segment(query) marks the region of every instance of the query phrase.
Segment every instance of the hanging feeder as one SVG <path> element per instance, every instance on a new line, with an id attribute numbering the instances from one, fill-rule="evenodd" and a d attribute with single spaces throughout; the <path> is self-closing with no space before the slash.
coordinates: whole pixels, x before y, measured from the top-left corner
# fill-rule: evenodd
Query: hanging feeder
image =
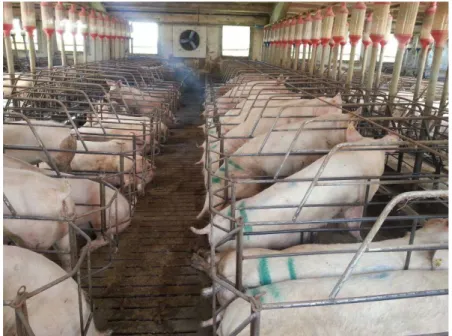
<path id="1" fill-rule="evenodd" d="M 319 9 L 316 14 L 313 18 L 312 33 L 311 43 L 315 46 L 316 46 L 320 43 L 321 33 L 321 27 L 322 17 L 321 12 Z"/>
<path id="2" fill-rule="evenodd" d="M 5 46 L 7 59 L 7 63 L 8 73 L 10 74 L 11 84 L 13 84 L 15 71 L 14 66 L 14 59 L 10 35 L 13 28 L 13 18 L 14 18 L 13 14 L 12 3 L 10 2 L 3 2 L 3 29 Z"/>
<path id="3" fill-rule="evenodd" d="M 380 41 L 384 38 L 388 18 L 389 14 L 390 2 L 375 2 L 374 7 L 370 38 L 372 41 L 372 52 L 369 67 L 366 89 L 371 90 L 374 83 L 375 71 L 377 61 L 378 53 L 378 49 Z"/>
<path id="4" fill-rule="evenodd" d="M 417 100 L 419 97 L 420 90 L 423 77 L 428 54 L 430 45 L 434 40 L 431 34 L 433 24 L 434 16 L 436 12 L 437 8 L 437 2 L 431 2 L 427 8 L 424 13 L 424 17 L 419 40 L 421 45 L 421 53 L 419 57 L 418 65 L 418 69 L 416 83 L 413 95 L 413 99 Z"/>
<path id="5" fill-rule="evenodd" d="M 348 10 L 345 2 L 342 2 L 340 7 L 337 13 L 334 21 L 332 38 L 335 43 L 335 46 L 333 52 L 332 78 L 335 79 L 336 77 L 337 70 L 338 52 L 339 46 L 341 42 L 345 41 L 347 24 Z M 343 50 L 343 48 L 340 49 Z"/>
<path id="6" fill-rule="evenodd" d="M 61 51 L 62 65 L 65 66 L 67 65 L 65 49 L 65 45 L 63 36 L 65 29 L 65 24 L 66 20 L 65 15 L 65 10 L 63 4 L 59 1 L 55 6 L 55 30 L 58 35 L 59 40 L 60 38 Z"/>
<path id="7" fill-rule="evenodd" d="M 84 7 L 82 7 L 79 13 L 79 23 L 80 21 L 79 28 L 80 32 L 83 37 L 84 49 L 83 56 L 84 54 L 84 62 L 86 65 L 87 61 L 87 50 L 86 43 L 89 31 L 89 26 L 88 15 Z"/>
<path id="8" fill-rule="evenodd" d="M 68 26 L 68 31 L 73 37 L 73 53 L 74 65 L 77 65 L 77 47 L 76 43 L 77 25 L 77 19 L 78 17 L 76 9 L 75 4 L 71 4 L 71 6 L 68 12 L 69 25 Z"/>
<path id="9" fill-rule="evenodd" d="M 380 42 L 380 46 L 381 46 L 380 50 L 380 54 L 379 58 L 377 71 L 376 73 L 375 88 L 378 88 L 380 84 L 380 81 L 382 69 L 383 64 L 385 47 L 386 45 L 389 41 L 391 33 L 393 17 L 389 13 L 387 23 L 387 27 L 383 38 Z"/>
<path id="10" fill-rule="evenodd" d="M 334 14 L 331 6 L 326 8 L 326 10 L 323 17 L 321 29 L 321 37 L 320 39 L 322 47 L 321 60 L 319 71 L 320 74 L 323 75 L 326 59 L 326 50 L 329 40 L 331 39 L 334 19 Z"/>
<path id="11" fill-rule="evenodd" d="M 41 12 L 42 28 L 45 33 L 47 37 L 48 64 L 48 68 L 51 69 L 53 66 L 53 62 L 52 41 L 52 37 L 55 30 L 55 20 L 53 16 L 53 5 L 49 2 L 41 2 Z"/>
<path id="12" fill-rule="evenodd" d="M 349 65 L 348 69 L 346 82 L 346 86 L 349 87 L 353 78 L 354 66 L 356 47 L 363 33 L 365 19 L 366 5 L 362 2 L 357 2 L 353 7 L 351 12 L 351 16 L 349 30 L 349 38 L 351 46 Z M 368 32 L 370 31 L 371 18 L 367 17 L 370 21 L 368 24 L 367 31 Z M 365 64 L 363 61 L 363 70 Z M 369 44 L 370 42 L 370 36 L 369 38 Z M 367 52 L 365 49 L 365 55 Z"/>
<path id="13" fill-rule="evenodd" d="M 36 71 L 36 56 L 34 40 L 33 33 L 36 28 L 36 16 L 35 7 L 34 3 L 30 2 L 20 2 L 21 18 L 23 29 L 27 33 L 28 37 L 29 45 L 29 51 L 30 71 L 34 74 Z"/>

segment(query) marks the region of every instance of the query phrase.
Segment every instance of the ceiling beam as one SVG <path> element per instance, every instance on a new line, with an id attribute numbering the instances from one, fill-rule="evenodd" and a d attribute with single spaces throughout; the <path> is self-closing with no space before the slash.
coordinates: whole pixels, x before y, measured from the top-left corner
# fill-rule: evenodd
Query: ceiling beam
<path id="1" fill-rule="evenodd" d="M 290 4 L 291 3 L 285 2 L 279 2 L 277 3 L 276 3 L 273 9 L 270 20 L 270 23 L 273 23 L 285 17 L 289 8 Z"/>
<path id="2" fill-rule="evenodd" d="M 130 21 L 151 21 L 160 23 L 179 24 L 188 24 L 211 25 L 234 25 L 257 26 L 262 26 L 268 24 L 268 18 L 264 17 L 250 16 L 215 15 L 195 14 L 175 14 L 153 13 L 148 13 L 141 11 L 134 12 L 128 11 L 129 12 L 119 11 L 110 11 L 108 12 L 117 15 L 115 16 L 121 17 Z"/>
<path id="3" fill-rule="evenodd" d="M 270 15 L 272 11 L 273 5 L 264 3 L 263 4 L 255 3 L 199 3 L 176 3 L 142 2 L 143 3 L 133 2 L 128 3 L 120 2 L 107 2 L 103 4 L 107 10 L 122 10 L 126 11 L 133 10 L 145 10 L 148 12 L 165 13 L 165 12 L 169 13 L 177 11 L 184 13 L 217 14 L 239 14 L 260 15 L 258 14 L 266 15 Z"/>

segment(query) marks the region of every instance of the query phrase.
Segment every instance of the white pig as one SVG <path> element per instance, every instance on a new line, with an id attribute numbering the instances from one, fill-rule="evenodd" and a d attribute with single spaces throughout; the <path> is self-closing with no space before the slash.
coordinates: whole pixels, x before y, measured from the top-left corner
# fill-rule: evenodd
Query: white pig
<path id="1" fill-rule="evenodd" d="M 444 332 L 448 332 L 448 295 L 404 299 L 311 307 L 262 310 L 260 320 L 260 336 L 285 335 L 289 336 L 334 335 L 417 335 Z M 355 275 L 350 277 L 336 298 L 357 297 L 401 293 L 428 290 L 448 289 L 448 271 L 408 270 Z M 257 296 L 262 303 L 306 301 L 328 299 L 330 293 L 339 278 L 319 278 L 287 281 L 250 290 L 247 295 Z M 227 336 L 250 315 L 250 304 L 239 298 L 232 302 L 226 309 L 219 327 L 219 336 Z M 249 325 L 237 335 L 250 335 Z"/>
<path id="2" fill-rule="evenodd" d="M 340 276 L 349 264 L 355 253 L 343 253 L 339 254 L 324 254 L 302 255 L 286 257 L 267 257 L 243 260 L 242 273 L 243 286 L 247 288 L 271 284 L 287 280 Z M 354 269 L 353 274 L 401 270 L 404 268 L 407 252 L 383 252 L 373 253 L 369 252 L 364 254 Z M 360 243 L 352 244 L 303 244 L 279 251 L 255 248 L 245 249 L 242 255 L 249 256 L 289 254 L 342 250 L 358 250 Z M 448 244 L 448 219 L 431 219 L 424 224 L 423 228 L 416 231 L 413 245 L 430 244 Z M 412 251 L 409 270 L 421 270 L 437 269 L 436 262 L 432 257 L 432 251 L 426 250 L 422 251 Z M 226 252 L 217 265 L 218 272 L 235 284 L 236 266 L 236 251 Z M 409 245 L 410 233 L 408 233 L 402 238 L 392 239 L 371 243 L 369 248 L 384 248 Z M 232 293 L 226 290 L 222 290 L 218 297 L 223 304 L 233 297 Z M 447 261 L 442 268 L 447 270 Z M 438 250 L 437 252 L 444 251 L 447 255 L 447 250 Z"/>
<path id="3" fill-rule="evenodd" d="M 77 217 L 75 224 L 79 226 L 84 226 L 89 223 L 97 230 L 101 230 L 101 215 L 100 211 L 96 211 L 99 207 L 100 201 L 100 183 L 87 179 L 76 179 L 68 178 L 64 180 L 71 186 L 70 197 L 75 203 L 75 213 Z M 112 236 L 116 231 L 121 232 L 130 225 L 131 217 L 129 203 L 122 194 L 118 192 L 117 197 L 106 211 L 106 222 L 107 230 L 104 234 Z M 31 171 L 50 176 L 54 176 L 57 174 L 52 171 L 38 168 L 18 159 L 3 155 L 3 163 L 4 167 Z M 91 243 L 90 248 L 92 250 L 96 249 L 108 243 L 99 231 L 97 233 L 97 239 Z M 114 197 L 116 190 L 115 190 L 106 185 L 105 190 L 105 204 L 107 205 Z M 63 174 L 63 176 L 73 176 L 68 174 Z M 93 211 L 90 215 L 84 215 Z"/>
<path id="4" fill-rule="evenodd" d="M 78 286 L 74 279 L 70 277 L 65 280 L 37 294 L 26 300 L 28 320 L 30 326 L 35 335 L 70 336 L 76 336 L 81 335 L 79 315 Z M 24 285 L 28 293 L 38 289 L 45 285 L 66 275 L 66 272 L 50 260 L 40 254 L 15 246 L 3 246 L 3 299 L 7 301 L 14 300 L 20 287 Z M 3 312 L 3 335 L 8 336 L 16 335 L 16 320 L 14 308 L 4 305 Z M 91 312 L 86 297 L 82 295 L 81 303 L 83 311 L 82 316 L 85 325 Z M 112 331 L 98 332 L 92 320 L 86 334 L 88 336 L 105 336 L 110 335 Z"/>
<path id="5" fill-rule="evenodd" d="M 46 149 L 54 149 L 75 150 L 76 146 L 76 139 L 71 134 L 71 129 L 66 127 L 59 123 L 54 121 L 30 120 Z M 18 121 L 11 124 L 3 124 L 3 139 L 4 145 L 22 145 L 39 147 L 39 144 L 31 129 L 25 121 Z M 34 150 L 12 150 L 6 149 L 5 153 L 30 163 L 33 164 L 41 162 L 45 162 L 50 163 L 44 151 Z M 70 170 L 70 165 L 75 153 L 67 152 L 49 152 L 57 167 L 61 171 L 66 172 Z"/>
<path id="6" fill-rule="evenodd" d="M 300 122 L 303 116 L 310 117 L 315 117 L 330 113 L 341 113 L 340 106 L 342 102 L 340 94 L 332 98 L 305 100 L 300 100 L 301 105 L 297 107 L 289 107 L 281 112 L 281 116 L 290 116 L 293 118 L 281 118 L 275 125 L 280 126 Z M 251 135 L 256 136 L 270 131 L 276 120 L 272 118 L 264 119 L 260 119 L 258 125 L 252 133 L 258 114 L 229 131 L 223 141 L 223 154 L 232 154 L 239 148 L 246 143 Z M 219 151 L 219 141 L 210 145 L 211 149 L 209 153 L 212 171 L 216 171 L 219 167 L 219 160 L 220 156 L 212 150 Z M 264 116 L 276 116 L 280 113 L 279 109 L 264 109 Z M 207 173 L 203 169 L 205 183 L 207 184 Z M 205 163 L 205 152 L 200 162 Z M 209 133 L 215 131 L 213 128 Z M 202 147 L 205 148 L 205 142 Z"/>
<path id="7" fill-rule="evenodd" d="M 307 119 L 294 124 L 284 125 L 277 128 L 287 128 L 292 130 L 272 132 L 266 141 L 267 134 L 263 134 L 251 139 L 238 149 L 234 154 L 256 154 L 263 145 L 261 154 L 274 153 L 286 153 L 295 137 L 298 129 L 303 129 L 293 145 L 291 152 L 313 150 L 329 150 L 339 143 L 345 142 L 345 135 L 348 123 L 353 116 L 348 114 L 341 114 L 340 110 L 312 119 Z M 267 176 L 273 176 L 279 169 L 284 159 L 284 155 L 278 156 L 257 156 L 249 157 L 243 156 L 231 157 L 228 161 L 228 176 L 248 178 Z M 320 158 L 323 154 L 314 155 L 310 154 L 302 155 L 290 155 L 282 167 L 279 176 L 285 176 L 293 174 Z M 264 184 L 238 184 L 234 187 L 236 200 L 253 196 L 264 188 Z M 224 163 L 215 173 L 211 180 L 211 188 L 214 192 L 221 188 L 224 182 L 221 178 L 225 177 L 226 168 Z M 198 217 L 199 218 L 209 210 L 209 197 L 206 196 L 204 207 Z M 223 198 L 213 195 L 213 206 L 223 201 L 226 195 L 223 190 Z M 232 191 L 229 187 L 229 198 Z M 216 209 L 222 209 L 220 204 Z M 307 122 L 305 129 L 302 126 Z"/>
<path id="8" fill-rule="evenodd" d="M 370 184 L 367 200 L 365 200 L 367 184 L 348 184 L 324 186 L 315 186 L 305 204 L 322 204 L 326 206 L 303 208 L 298 216 L 297 221 L 317 221 L 321 223 L 299 224 L 283 224 L 251 226 L 250 224 L 256 222 L 291 222 L 296 208 L 306 194 L 312 181 L 300 182 L 278 182 L 256 195 L 238 202 L 236 208 L 235 218 L 242 217 L 244 224 L 244 232 L 318 228 L 327 225 L 321 221 L 331 219 L 343 212 L 345 218 L 362 218 L 363 206 L 327 206 L 331 204 L 353 204 L 371 200 L 378 188 L 378 184 Z M 337 151 L 328 161 L 320 177 L 325 178 L 330 178 L 370 176 L 380 176 L 384 173 L 385 159 L 385 150 L 366 150 L 362 148 L 358 151 Z M 281 249 L 295 245 L 300 242 L 300 232 L 295 233 L 288 233 L 260 235 L 247 235 L 244 239 L 244 247 L 255 247 Z M 226 232 L 216 227 L 221 227 L 227 231 L 230 229 L 230 220 L 224 216 L 232 217 L 230 205 L 213 218 L 213 227 L 210 223 L 203 229 L 191 229 L 195 234 L 209 234 L 210 245 L 216 245 L 224 236 Z M 382 139 L 363 138 L 350 124 L 346 134 L 347 142 L 352 142 L 358 146 L 362 144 L 390 144 L 397 141 L 397 137 L 389 134 Z M 299 172 L 290 176 L 285 180 L 298 179 L 313 179 L 327 156 L 324 156 Z M 235 248 L 235 239 L 225 243 L 217 249 L 221 250 Z M 247 207 L 264 206 L 271 206 L 275 207 L 284 206 L 284 208 L 276 208 L 251 209 Z M 349 221 L 348 228 L 359 228 L 360 223 Z M 360 238 L 359 232 L 351 231 L 355 237 Z M 378 178 L 371 181 L 378 182 Z"/>
<path id="9" fill-rule="evenodd" d="M 4 168 L 3 191 L 17 215 L 28 216 L 34 216 L 61 219 L 65 218 L 72 219 L 75 213 L 75 205 L 71 195 L 71 187 L 67 179 L 59 179 L 48 177 L 36 172 L 11 168 Z M 49 249 L 53 244 L 61 252 L 70 252 L 68 229 L 67 221 L 24 219 L 3 219 L 3 231 L 5 236 L 11 239 L 21 246 L 34 249 Z M 69 267 L 69 255 L 61 253 L 60 257 L 65 268 Z M 3 208 L 4 214 L 13 214 L 4 202 Z"/>

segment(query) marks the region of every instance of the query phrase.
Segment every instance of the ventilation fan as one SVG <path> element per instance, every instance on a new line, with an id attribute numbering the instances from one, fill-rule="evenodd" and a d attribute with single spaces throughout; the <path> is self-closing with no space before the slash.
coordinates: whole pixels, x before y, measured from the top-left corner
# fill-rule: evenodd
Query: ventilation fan
<path id="1" fill-rule="evenodd" d="M 173 34 L 172 45 L 173 43 L 172 53 L 174 57 L 195 58 L 206 58 L 207 32 L 206 26 L 190 25 L 173 25 Z"/>
<path id="2" fill-rule="evenodd" d="M 183 49 L 188 51 L 192 51 L 198 48 L 200 43 L 200 39 L 199 35 L 196 31 L 192 30 L 184 30 L 180 35 L 179 42 Z"/>

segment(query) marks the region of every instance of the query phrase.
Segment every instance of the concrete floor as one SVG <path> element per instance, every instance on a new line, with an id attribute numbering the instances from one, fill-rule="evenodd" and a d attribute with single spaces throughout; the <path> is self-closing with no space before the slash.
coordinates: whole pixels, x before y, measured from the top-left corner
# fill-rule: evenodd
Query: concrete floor
<path id="1" fill-rule="evenodd" d="M 181 100 L 181 108 L 175 115 L 181 121 L 171 132 L 169 139 L 156 159 L 157 172 L 155 178 L 147 188 L 145 197 L 140 198 L 131 226 L 119 236 L 119 251 L 113 258 L 112 265 L 105 271 L 93 277 L 93 299 L 96 307 L 95 318 L 97 327 L 101 330 L 111 327 L 116 335 L 208 335 L 208 330 L 199 330 L 199 321 L 211 318 L 210 300 L 199 297 L 201 289 L 210 286 L 210 278 L 189 266 L 192 253 L 199 249 L 208 247 L 206 238 L 194 235 L 189 229 L 190 226 L 204 226 L 194 218 L 202 207 L 205 193 L 201 169 L 195 162 L 199 160 L 203 151 L 195 146 L 203 141 L 202 129 L 196 127 L 202 123 L 199 117 L 203 94 L 202 89 L 203 83 L 195 78 L 188 78 Z M 103 248 L 92 255 L 94 269 L 108 263 L 108 248 Z"/>

